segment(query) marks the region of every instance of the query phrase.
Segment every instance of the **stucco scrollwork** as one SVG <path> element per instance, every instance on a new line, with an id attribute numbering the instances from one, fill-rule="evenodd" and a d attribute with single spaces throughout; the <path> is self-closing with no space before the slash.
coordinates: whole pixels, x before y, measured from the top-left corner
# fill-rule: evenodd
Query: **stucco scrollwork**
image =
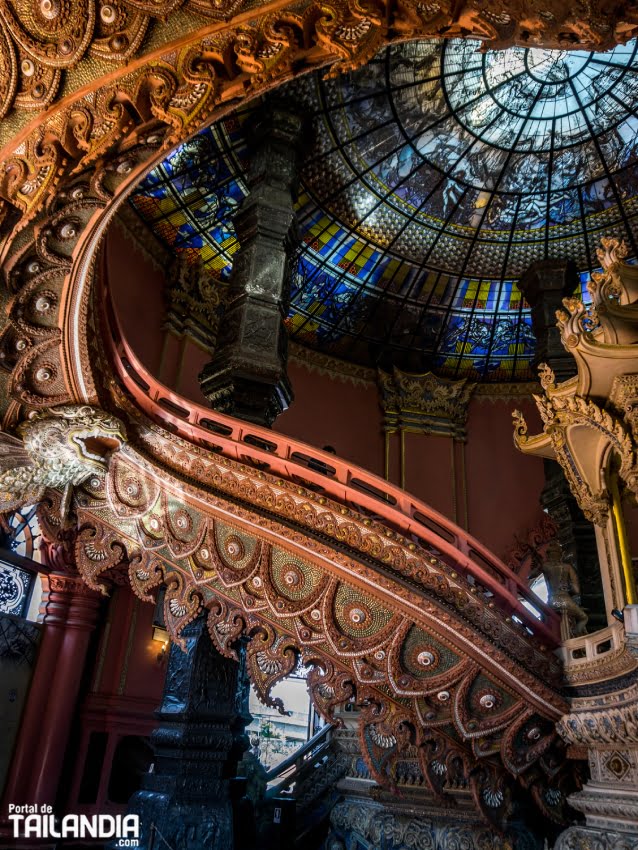
<path id="1" fill-rule="evenodd" d="M 600 744 L 609 745 L 638 745 L 638 693 L 635 687 L 626 693 L 626 699 L 614 700 L 611 696 L 598 707 L 592 706 L 574 711 L 562 718 L 557 727 L 562 738 L 569 744 L 595 746 Z"/>

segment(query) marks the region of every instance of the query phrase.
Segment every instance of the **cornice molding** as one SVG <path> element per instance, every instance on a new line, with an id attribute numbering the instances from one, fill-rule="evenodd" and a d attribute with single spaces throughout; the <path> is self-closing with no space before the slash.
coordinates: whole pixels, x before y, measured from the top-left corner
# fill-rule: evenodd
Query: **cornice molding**
<path id="1" fill-rule="evenodd" d="M 532 399 L 533 394 L 539 390 L 539 384 L 535 382 L 517 382 L 515 383 L 478 383 L 474 392 L 473 398 L 479 401 L 486 401 L 495 402 L 515 400 L 519 401 L 524 398 Z"/>
<path id="2" fill-rule="evenodd" d="M 349 362 L 304 346 L 291 340 L 289 347 L 289 360 L 310 371 L 346 383 L 368 389 L 377 386 L 377 370 Z M 531 398 L 534 392 L 538 392 L 539 384 L 534 382 L 491 383 L 486 382 L 477 384 L 472 396 L 472 400 L 495 402 L 514 400 L 518 401 L 526 397 Z"/>
<path id="3" fill-rule="evenodd" d="M 324 353 L 319 352 L 292 341 L 289 344 L 289 361 L 301 366 L 311 373 L 316 373 L 326 377 L 366 389 L 376 388 L 376 370 L 348 362 Z"/>

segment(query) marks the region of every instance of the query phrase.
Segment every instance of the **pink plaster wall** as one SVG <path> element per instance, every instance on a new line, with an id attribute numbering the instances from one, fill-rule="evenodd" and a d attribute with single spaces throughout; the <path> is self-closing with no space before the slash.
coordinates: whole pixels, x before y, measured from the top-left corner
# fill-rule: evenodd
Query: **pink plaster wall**
<path id="1" fill-rule="evenodd" d="M 412 493 L 447 517 L 462 524 L 457 514 L 455 499 L 455 483 L 453 479 L 454 465 L 452 459 L 454 448 L 454 442 L 451 437 L 437 436 L 427 436 L 415 433 L 406 433 L 404 437 L 405 447 L 405 489 Z M 399 440 L 398 436 L 394 438 L 398 445 Z M 400 480 L 395 478 L 397 484 Z"/>
<path id="2" fill-rule="evenodd" d="M 372 385 L 359 386 L 319 374 L 293 362 L 289 366 L 289 376 L 293 387 L 295 398 L 289 410 L 277 419 L 273 430 L 301 440 L 319 448 L 331 445 L 338 455 L 379 475 L 383 475 L 384 453 L 384 441 L 380 426 L 380 412 L 376 388 Z"/>
<path id="3" fill-rule="evenodd" d="M 108 229 L 105 244 L 107 281 L 125 337 L 135 343 L 136 354 L 147 368 L 155 373 L 159 367 L 162 345 L 161 325 L 164 318 L 164 272 L 152 264 L 116 224 Z"/>
<path id="4" fill-rule="evenodd" d="M 210 355 L 187 338 L 183 338 L 183 350 L 178 379 L 175 388 L 182 395 L 200 404 L 208 406 L 208 402 L 201 390 L 198 380 L 198 376 L 204 366 L 210 359 Z"/>
<path id="5" fill-rule="evenodd" d="M 154 606 L 135 597 L 128 586 L 114 588 L 108 611 L 108 628 L 104 629 L 98 652 L 98 673 L 92 684 L 92 690 L 96 693 L 149 699 L 156 708 L 161 698 L 165 671 L 156 659 L 162 645 L 152 639 L 153 629 L 152 625 Z"/>
<path id="6" fill-rule="evenodd" d="M 539 500 L 544 483 L 543 461 L 525 456 L 514 447 L 511 412 L 515 407 L 521 409 L 530 422 L 536 413 L 533 401 L 488 401 L 474 398 L 470 405 L 465 461 L 467 482 L 468 520 L 469 530 L 497 554 L 502 556 L 513 543 L 513 534 L 521 535 L 542 518 Z"/>

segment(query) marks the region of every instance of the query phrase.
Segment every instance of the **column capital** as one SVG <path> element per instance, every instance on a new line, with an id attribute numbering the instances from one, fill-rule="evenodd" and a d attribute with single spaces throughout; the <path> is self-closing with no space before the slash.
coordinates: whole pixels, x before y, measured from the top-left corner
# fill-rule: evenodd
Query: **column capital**
<path id="1" fill-rule="evenodd" d="M 67 573 L 51 573 L 42 576 L 43 590 L 42 600 L 39 611 L 39 620 L 45 625 L 62 626 L 66 628 L 76 628 L 91 631 L 95 626 L 98 619 L 103 597 L 97 592 L 89 588 L 79 575 L 71 575 Z"/>

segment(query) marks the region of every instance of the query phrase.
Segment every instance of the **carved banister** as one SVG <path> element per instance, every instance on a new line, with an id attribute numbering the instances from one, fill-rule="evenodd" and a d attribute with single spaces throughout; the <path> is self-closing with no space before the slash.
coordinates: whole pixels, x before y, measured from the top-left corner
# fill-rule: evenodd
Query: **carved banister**
<path id="1" fill-rule="evenodd" d="M 371 514 L 410 539 L 437 554 L 451 566 L 466 576 L 469 582 L 493 595 L 493 603 L 508 616 L 516 616 L 532 632 L 553 646 L 559 642 L 560 624 L 556 613 L 533 593 L 527 584 L 480 542 L 443 515 L 400 488 L 345 460 L 278 433 L 222 414 L 184 398 L 161 384 L 139 360 L 125 338 L 106 292 L 103 315 L 105 341 L 118 379 L 136 406 L 155 422 L 192 443 L 243 463 L 247 462 L 271 475 L 287 481 L 308 483 L 317 491 L 333 500 Z M 523 600 L 533 607 L 538 617 L 522 604 Z"/>
<path id="2" fill-rule="evenodd" d="M 317 751 L 320 746 L 329 741 L 332 732 L 335 727 L 333 724 L 325 724 L 305 743 L 282 761 L 266 773 L 265 779 L 270 782 L 286 774 L 291 768 L 296 767 L 305 761 Z"/>
<path id="3" fill-rule="evenodd" d="M 309 740 L 276 766 L 266 773 L 265 779 L 270 783 L 280 778 L 281 781 L 267 792 L 267 796 L 274 796 L 280 793 L 296 781 L 301 771 L 305 769 L 319 758 L 323 758 L 329 746 L 332 733 L 335 727 L 333 724 L 326 724 L 313 735 Z"/>
<path id="4" fill-rule="evenodd" d="M 593 633 L 583 635 L 564 641 L 559 651 L 564 658 L 565 664 L 570 664 L 592 659 L 613 649 L 619 648 L 622 644 L 623 628 L 621 624 L 617 622 L 605 628 Z"/>
<path id="5" fill-rule="evenodd" d="M 560 647 L 559 652 L 564 664 L 564 675 L 566 682 L 573 686 L 578 686 L 603 681 L 617 676 L 626 675 L 636 670 L 638 666 L 627 645 L 626 628 L 619 622 L 615 620 L 612 624 L 601 630 L 569 639 Z"/>

